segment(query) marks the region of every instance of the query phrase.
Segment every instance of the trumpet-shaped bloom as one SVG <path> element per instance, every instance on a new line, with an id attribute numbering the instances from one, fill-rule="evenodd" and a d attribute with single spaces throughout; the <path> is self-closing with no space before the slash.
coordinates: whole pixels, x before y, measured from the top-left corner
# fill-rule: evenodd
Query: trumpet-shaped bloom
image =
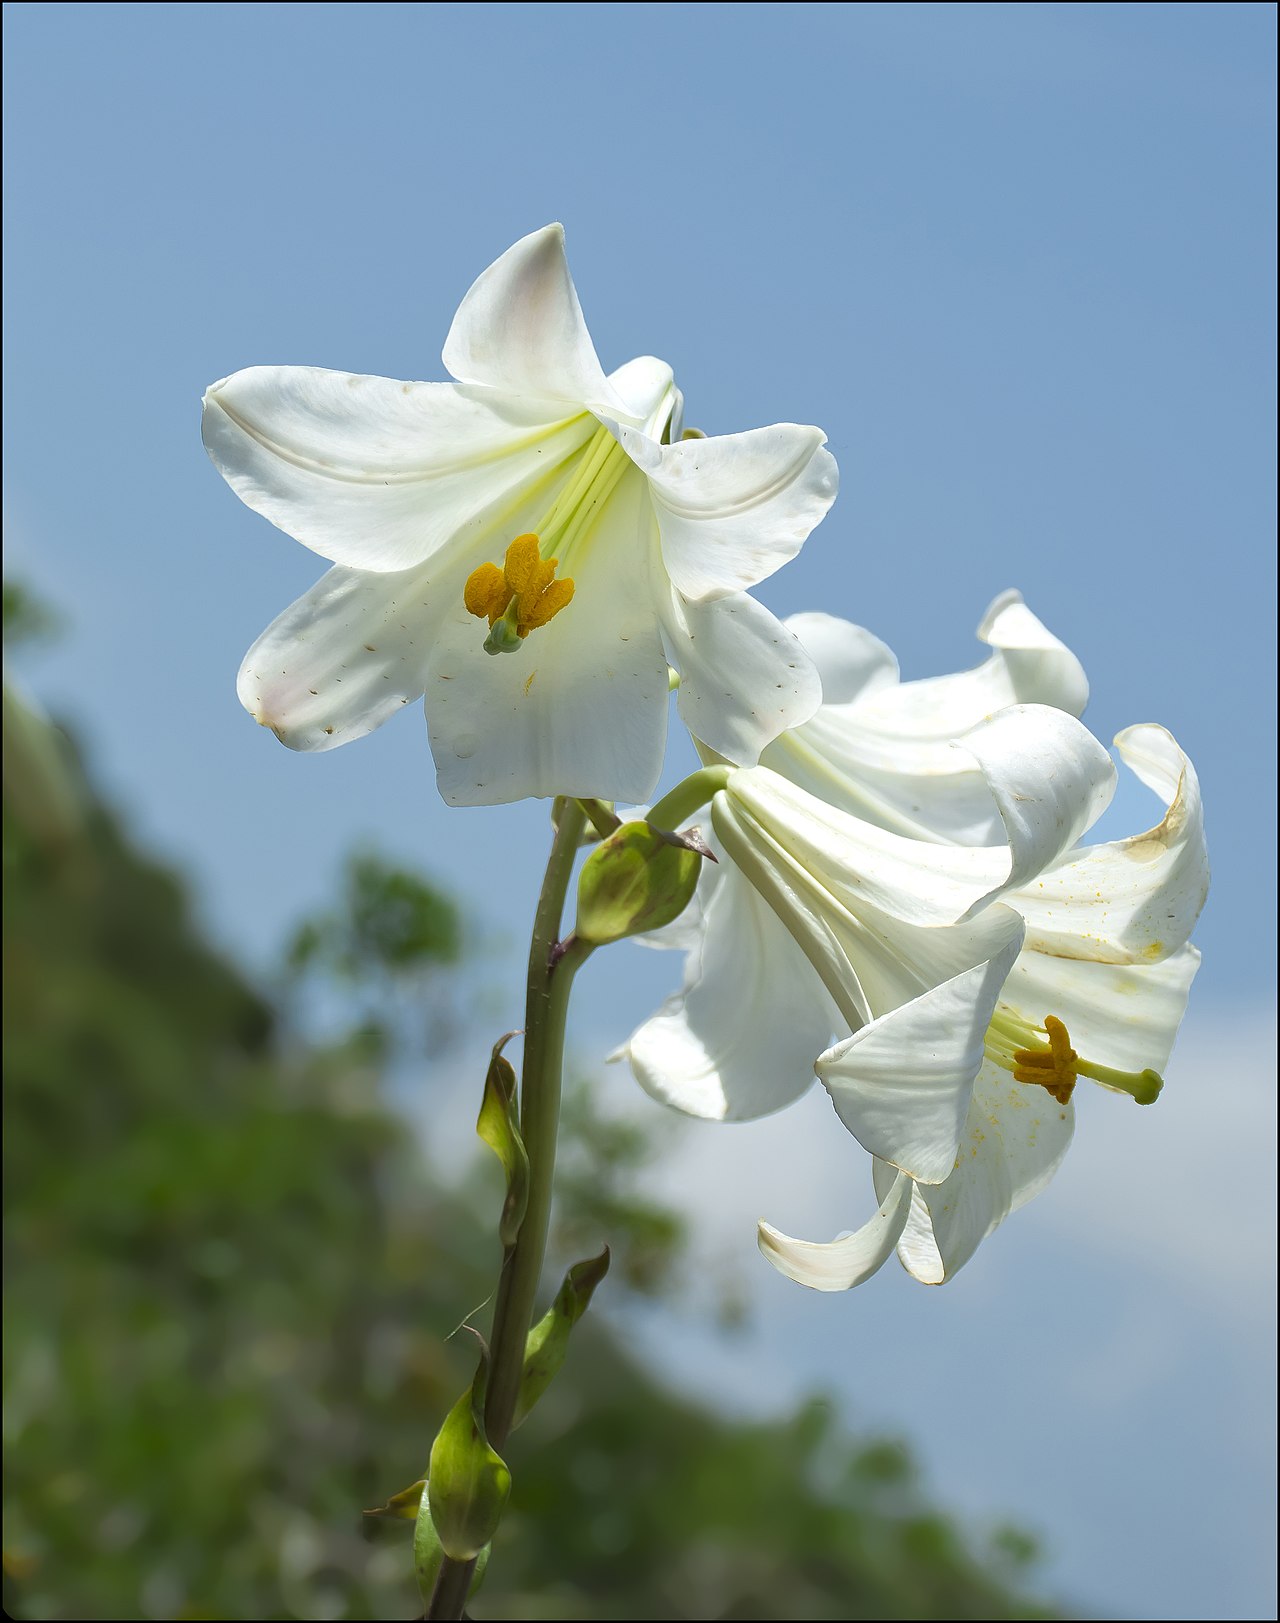
<path id="1" fill-rule="evenodd" d="M 711 872 L 682 992 L 634 1034 L 627 1048 L 632 1068 L 648 1091 L 687 1112 L 719 1119 L 746 1119 L 784 1106 L 812 1083 L 814 1062 L 836 1032 L 857 1033 L 928 994 L 969 1000 L 982 1015 L 964 1024 L 954 1006 L 949 1017 L 953 1033 L 969 1032 L 960 1049 L 946 1055 L 952 1118 L 963 1119 L 966 1091 L 981 1059 L 983 1033 L 1025 930 L 1018 914 L 991 905 L 1053 866 L 1105 808 L 1115 781 L 1109 757 L 1076 719 L 1043 706 L 1012 707 L 975 730 L 965 743 L 1004 820 L 1006 841 L 1000 846 L 973 847 L 907 838 L 830 805 L 765 767 L 734 772 L 712 802 L 712 825 L 722 859 Z"/>
<path id="2" fill-rule="evenodd" d="M 451 804 L 481 804 L 562 793 L 640 800 L 650 793 L 662 765 L 670 664 L 681 674 L 681 714 L 715 751 L 747 764 L 782 730 L 807 718 L 820 700 L 820 681 L 800 642 L 745 592 L 793 556 L 835 498 L 836 469 L 819 429 L 788 424 L 717 438 L 680 439 L 681 398 L 666 364 L 646 356 L 606 376 L 594 350 L 565 261 L 562 230 L 554 225 L 520 240 L 479 277 L 459 307 L 443 351 L 453 383 L 415 383 L 293 366 L 251 367 L 213 385 L 204 397 L 203 438 L 214 463 L 244 502 L 335 565 L 255 642 L 240 669 L 239 697 L 290 748 L 318 751 L 361 737 L 424 693 L 440 791 Z"/>
<path id="3" fill-rule="evenodd" d="M 818 1289 L 844 1289 L 866 1277 L 895 1250 L 915 1277 L 935 1284 L 951 1276 L 995 1225 L 1048 1182 L 1071 1141 L 1074 1085 L 1081 1075 L 1147 1103 L 1156 1095 L 1199 956 L 1187 942 L 1208 884 L 1196 774 L 1174 740 L 1158 726 L 1133 727 L 1116 740 L 1122 760 L 1167 803 L 1161 823 L 1135 838 L 1086 847 L 1076 843 L 1106 803 L 1111 780 L 1085 730 L 1063 713 L 1025 704 L 978 722 L 959 741 L 939 748 L 928 714 L 971 722 L 986 698 L 1006 696 L 1013 681 L 1083 701 L 1080 668 L 1014 598 L 996 605 L 1037 658 L 1016 671 L 1003 650 L 966 677 L 897 687 L 892 667 L 878 682 L 879 726 L 895 700 L 919 724 L 905 727 L 891 775 L 881 772 L 860 710 L 878 691 L 862 677 L 842 691 L 820 644 L 814 653 L 835 698 L 806 726 L 799 750 L 787 736 L 767 753 L 772 772 L 736 773 L 712 810 L 723 858 L 706 882 L 682 992 L 633 1035 L 627 1051 L 642 1085 L 682 1110 L 722 1119 L 750 1117 L 784 1106 L 808 1087 L 812 1061 L 843 1123 L 874 1156 L 880 1210 L 862 1230 L 824 1246 L 792 1239 L 762 1224 L 761 1247 L 779 1269 Z M 815 813 L 813 797 L 794 788 L 752 824 L 751 787 L 791 767 L 810 785 L 821 782 L 835 804 Z M 901 859 L 895 889 L 885 886 L 883 861 L 867 873 L 866 846 Z M 1001 845 L 947 846 L 961 824 L 975 840 L 1001 830 Z M 924 906 L 903 907 L 913 859 Z M 913 841 L 881 831 L 898 824 L 934 831 Z M 941 781 L 965 809 L 951 822 Z M 859 750 L 870 755 L 869 784 L 859 783 Z M 879 656 L 861 661 L 862 672 L 889 664 Z"/>

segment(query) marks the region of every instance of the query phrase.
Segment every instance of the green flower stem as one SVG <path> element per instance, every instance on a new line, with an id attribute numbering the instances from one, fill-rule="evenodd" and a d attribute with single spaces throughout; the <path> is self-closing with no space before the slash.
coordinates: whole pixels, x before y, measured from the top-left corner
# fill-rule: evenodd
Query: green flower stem
<path id="1" fill-rule="evenodd" d="M 527 1337 L 531 1326 L 546 1248 L 557 1144 L 566 1017 L 573 978 L 593 948 L 573 941 L 553 963 L 553 950 L 558 946 L 565 899 L 587 818 L 576 800 L 557 801 L 557 826 L 534 921 L 528 968 L 520 1125 L 529 1161 L 529 1199 L 517 1240 L 507 1255 L 498 1288 L 490 1344 L 490 1365 L 484 1412 L 487 1441 L 500 1453 L 511 1430 L 521 1384 Z M 426 1615 L 430 1619 L 461 1619 L 475 1563 L 444 1558 Z"/>
<path id="2" fill-rule="evenodd" d="M 476 1560 L 456 1561 L 446 1556 L 442 1561 L 426 1614 L 427 1619 L 461 1620 L 463 1616 L 476 1564 Z"/>
<path id="3" fill-rule="evenodd" d="M 710 801 L 727 783 L 731 770 L 728 766 L 718 765 L 702 768 L 692 773 L 652 807 L 645 819 L 652 827 L 673 833 L 684 820 Z"/>
<path id="4" fill-rule="evenodd" d="M 621 820 L 608 803 L 595 798 L 579 798 L 578 803 L 600 836 L 605 839 L 621 825 Z"/>

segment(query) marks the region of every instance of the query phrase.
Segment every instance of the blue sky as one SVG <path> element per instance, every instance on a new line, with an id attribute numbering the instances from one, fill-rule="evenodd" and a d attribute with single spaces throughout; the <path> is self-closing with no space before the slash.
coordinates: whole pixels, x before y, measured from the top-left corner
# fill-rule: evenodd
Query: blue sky
<path id="1" fill-rule="evenodd" d="M 452 311 L 474 274 L 524 231 L 563 218 L 584 307 L 606 366 L 649 351 L 672 361 L 696 424 L 715 433 L 785 418 L 822 424 L 842 467 L 842 494 L 828 522 L 760 595 L 779 613 L 829 606 L 872 627 L 916 676 L 977 661 L 973 628 L 990 597 L 1012 584 L 1080 655 L 1094 683 L 1089 721 L 1104 739 L 1134 720 L 1166 722 L 1195 757 L 1207 792 L 1216 884 L 1199 938 L 1207 957 L 1187 1027 L 1186 1087 L 1154 1142 L 1104 1116 L 1027 1220 L 1026 1234 L 943 1292 L 917 1292 L 895 1276 L 836 1306 L 762 1285 L 760 1337 L 698 1354 L 726 1391 L 774 1368 L 779 1395 L 820 1378 L 866 1408 L 836 1341 L 856 1319 L 863 1335 L 950 1338 L 981 1359 L 980 1302 L 1037 1357 L 1088 1370 L 1102 1333 L 1179 1337 L 1158 1388 L 1127 1409 L 1131 1448 L 1099 1474 L 1097 1438 L 1116 1435 L 1102 1376 L 1054 1390 L 1064 1474 L 1050 1515 L 1056 1579 L 1103 1610 L 1167 1616 L 1273 1616 L 1265 1541 L 1268 1477 L 1246 1419 L 1264 1399 L 1270 1346 L 1247 1270 L 1224 1306 L 1224 1254 L 1271 1264 L 1253 1230 L 1267 1221 L 1271 1168 L 1237 1171 L 1233 1154 L 1273 1113 L 1274 655 L 1274 9 L 1268 6 L 394 6 L 16 5 L 6 8 L 6 563 L 64 611 L 68 635 L 23 671 L 45 701 L 74 719 L 113 791 L 162 847 L 195 867 L 210 927 L 239 951 L 267 963 L 292 921 L 327 894 L 342 853 L 361 838 L 444 875 L 510 870 L 469 895 L 493 999 L 517 995 L 519 945 L 546 833 L 539 806 L 451 813 L 436 800 L 420 714 L 324 758 L 292 757 L 238 710 L 233 679 L 245 646 L 318 572 L 317 560 L 235 502 L 199 446 L 198 399 L 207 383 L 244 365 L 275 360 L 431 379 Z M 1113 1248 L 1069 1245 L 1065 1223 L 1095 1176 L 1092 1205 L 1124 1213 L 1137 1175 L 1145 1208 L 1184 1206 L 1205 1176 L 1204 1142 L 1221 1146 L 1216 1175 L 1242 1192 L 1208 1206 L 1180 1270 L 1138 1247 L 1127 1277 Z M 623 952 L 627 974 L 592 969 L 577 1040 L 589 1060 L 645 1014 L 676 966 Z M 955 1496 L 965 1428 L 954 1414 L 922 1417 L 910 1358 L 884 1368 L 876 1412 L 910 1430 Z M 982 1397 L 997 1436 L 1021 1437 L 1037 1384 L 1026 1378 Z M 979 1503 L 1037 1519 L 1007 1478 L 985 1461 Z M 791 1311 L 832 1355 L 789 1365 L 780 1350 Z M 1137 790 L 1119 797 L 1112 827 L 1133 826 L 1151 808 Z M 1113 1144 L 1130 1133 L 1138 1172 L 1118 1175 Z M 1205 1313 L 1231 1348 L 1228 1377 Z"/>

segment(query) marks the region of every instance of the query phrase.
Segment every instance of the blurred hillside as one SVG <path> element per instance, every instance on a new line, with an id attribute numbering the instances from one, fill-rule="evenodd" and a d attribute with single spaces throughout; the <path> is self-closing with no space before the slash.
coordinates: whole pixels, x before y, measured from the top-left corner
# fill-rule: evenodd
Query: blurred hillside
<path id="1" fill-rule="evenodd" d="M 482 1212 L 495 1188 L 486 1167 L 461 1198 L 429 1187 L 419 1149 L 380 1098 L 396 1022 L 388 1010 L 364 1015 L 348 1039 L 319 1048 L 301 1044 L 269 1000 L 201 940 L 181 880 L 135 849 L 40 716 L 9 694 L 4 795 L 5 1607 L 16 1618 L 412 1618 L 422 1612 L 411 1575 L 408 1525 L 360 1515 L 421 1475 L 435 1427 L 471 1372 L 472 1348 L 448 1333 L 488 1295 L 498 1252 Z M 1055 1615 L 1021 1597 L 1033 1551 L 1014 1533 L 979 1552 L 919 1493 L 909 1455 L 896 1442 L 852 1442 L 817 1404 L 784 1423 L 736 1426 L 658 1387 L 588 1314 L 571 1350 L 568 1371 L 510 1446 L 515 1492 L 475 1614 L 482 1618 L 1023 1618 Z M 426 885 L 365 859 L 330 915 L 298 937 L 291 974 L 402 987 L 445 1009 L 461 933 L 452 905 Z M 679 1270 L 679 1225 L 671 1214 L 632 1208 L 613 1190 L 570 1192 L 568 1227 L 616 1223 L 622 1261 L 603 1289 L 652 1288 L 655 1270 Z M 635 1159 L 635 1143 L 592 1145 L 591 1153 Z M 588 1109 L 574 1131 L 599 1134 Z"/>

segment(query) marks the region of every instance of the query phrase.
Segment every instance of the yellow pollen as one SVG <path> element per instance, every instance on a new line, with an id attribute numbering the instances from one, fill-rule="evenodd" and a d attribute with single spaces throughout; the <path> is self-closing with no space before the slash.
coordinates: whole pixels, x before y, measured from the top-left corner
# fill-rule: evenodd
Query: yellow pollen
<path id="1" fill-rule="evenodd" d="M 1055 1100 L 1062 1104 L 1069 1102 L 1078 1078 L 1078 1055 L 1071 1046 L 1067 1029 L 1061 1020 L 1050 1015 L 1045 1017 L 1044 1026 L 1049 1042 L 1048 1048 L 1016 1050 L 1013 1055 L 1015 1081 L 1040 1085 L 1046 1089 Z"/>
<path id="2" fill-rule="evenodd" d="M 574 582 L 571 578 L 555 579 L 557 559 L 542 560 L 537 534 L 527 533 L 516 537 L 508 546 L 502 569 L 490 561 L 481 565 L 468 577 L 464 589 L 464 605 L 469 613 L 487 620 L 492 629 L 502 620 L 521 642 L 532 631 L 545 625 L 569 603 L 574 594 Z M 519 646 L 508 635 L 504 641 L 491 636 L 485 646 L 491 653 Z"/>

